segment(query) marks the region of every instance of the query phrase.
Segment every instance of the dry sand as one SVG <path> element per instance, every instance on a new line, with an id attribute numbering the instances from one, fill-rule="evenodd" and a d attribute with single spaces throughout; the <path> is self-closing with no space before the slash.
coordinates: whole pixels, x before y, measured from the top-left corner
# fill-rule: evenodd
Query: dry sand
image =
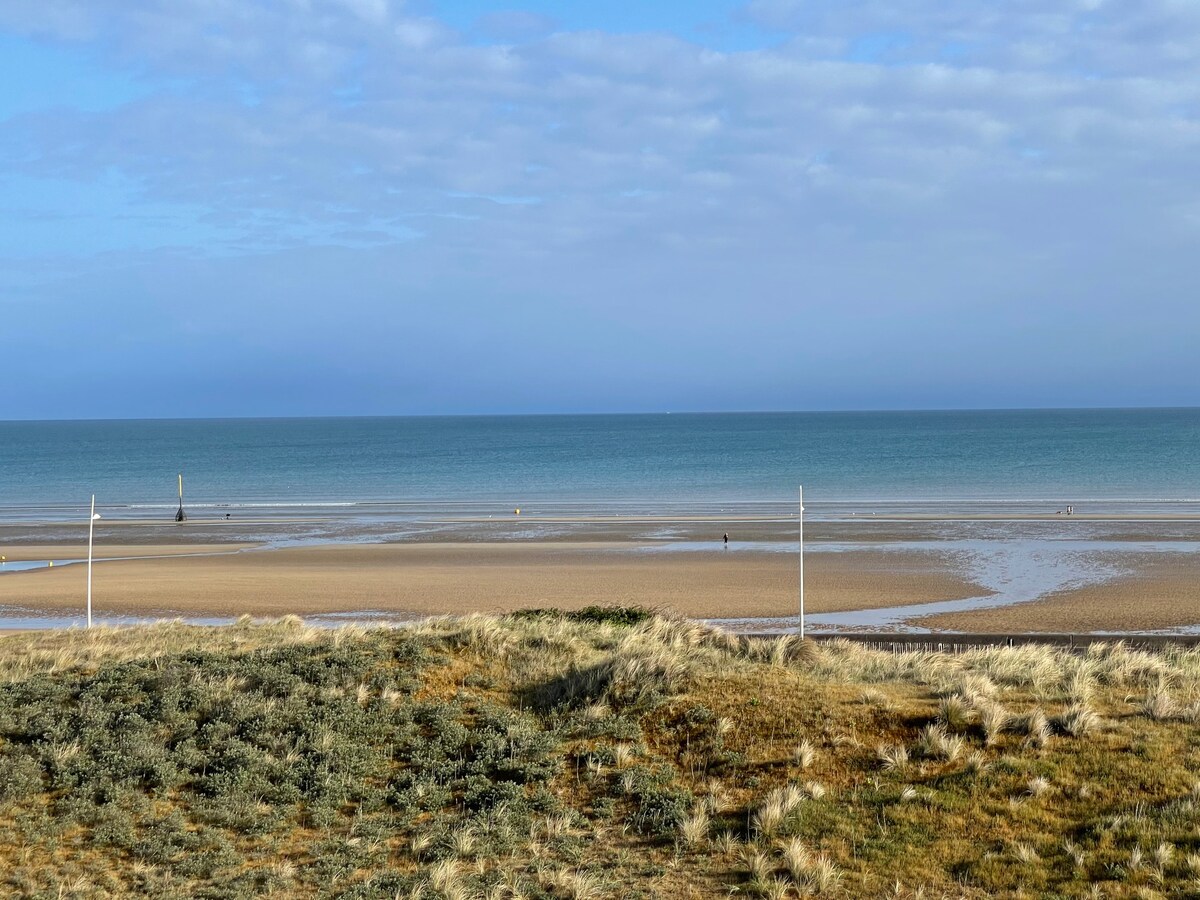
<path id="1" fill-rule="evenodd" d="M 337 545 L 227 553 L 229 547 L 187 547 L 185 552 L 209 551 L 207 555 L 164 557 L 165 547 L 107 546 L 105 556 L 145 556 L 140 559 L 102 562 L 95 567 L 93 596 L 96 609 L 117 613 L 224 615 L 272 615 L 361 610 L 390 610 L 422 615 L 501 611 L 534 606 L 576 608 L 591 604 L 637 604 L 671 609 L 692 617 L 786 616 L 794 613 L 797 602 L 797 576 L 795 555 L 740 551 L 643 552 L 620 545 L 554 543 L 456 544 Z M 963 579 L 937 553 L 849 551 L 806 554 L 806 608 L 813 612 L 831 612 L 978 596 L 985 591 Z M 0 604 L 52 611 L 79 607 L 84 598 L 86 566 L 75 565 L 0 575 Z M 87 548 L 57 546 L 47 555 L 32 547 L 6 549 L 9 559 L 80 558 Z"/>
<path id="2" fill-rule="evenodd" d="M 1182 554 L 1158 555 L 1138 554 L 1122 561 L 1134 574 L 1100 584 L 1054 593 L 1040 600 L 992 609 L 934 616 L 911 620 L 911 625 L 974 633 L 1062 633 L 1152 631 L 1200 625 L 1200 557 Z"/>

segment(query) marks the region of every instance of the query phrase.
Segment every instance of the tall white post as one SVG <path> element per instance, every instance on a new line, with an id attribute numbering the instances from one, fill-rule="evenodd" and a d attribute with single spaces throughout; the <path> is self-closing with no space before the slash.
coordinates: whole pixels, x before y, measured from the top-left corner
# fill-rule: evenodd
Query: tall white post
<path id="1" fill-rule="evenodd" d="M 800 620 L 799 634 L 802 641 L 805 636 L 804 576 L 804 548 L 803 527 L 804 513 L 803 490 L 802 484 L 799 488 L 799 612 Z"/>
<path id="2" fill-rule="evenodd" d="M 87 627 L 89 630 L 92 626 L 92 567 L 94 522 L 96 518 L 95 509 L 95 496 L 93 493 L 91 501 L 91 510 L 89 518 L 89 534 L 87 580 Z"/>

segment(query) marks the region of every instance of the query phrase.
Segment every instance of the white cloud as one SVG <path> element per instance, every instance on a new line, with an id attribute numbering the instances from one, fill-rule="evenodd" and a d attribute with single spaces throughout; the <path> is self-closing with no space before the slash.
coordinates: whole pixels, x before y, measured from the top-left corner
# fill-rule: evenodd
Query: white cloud
<path id="1" fill-rule="evenodd" d="M 839 178 L 852 202 L 865 185 L 894 184 L 896 202 L 950 179 L 1016 179 L 1027 190 L 1035 179 L 1030 160 L 1045 160 L 1046 178 L 1103 181 L 1144 177 L 1145 163 L 1174 160 L 1182 166 L 1194 148 L 1198 84 L 1154 71 L 1175 66 L 1169 48 L 1181 41 L 1180 30 L 1165 27 L 1170 4 L 1150 4 L 1130 22 L 1103 5 L 1046 14 L 1033 3 L 1012 3 L 1002 15 L 989 4 L 863 4 L 756 4 L 753 13 L 779 27 L 812 26 L 849 47 L 860 33 L 904 27 L 918 44 L 961 39 L 969 50 L 956 62 L 901 58 L 888 64 L 812 57 L 790 46 L 776 51 L 717 54 L 670 38 L 567 32 L 515 47 L 471 46 L 432 20 L 402 16 L 381 2 L 237 4 L 145 4 L 133 13 L 97 9 L 87 30 L 105 32 L 119 56 L 173 77 L 195 78 L 196 91 L 173 90 L 99 117 L 30 116 L 5 128 L 5 147 L 25 147 L 30 166 L 84 177 L 112 166 L 144 182 L 150 194 L 211 201 L 235 209 L 265 203 L 283 214 L 318 215 L 326 194 L 348 192 L 348 208 L 375 215 L 376 189 L 559 197 L 582 206 L 635 186 L 668 194 L 687 189 L 792 202 L 777 166 L 795 178 L 820 157 L 827 190 Z M 40 24 L 86 21 L 90 6 L 58 2 Z M 248 83 L 261 101 L 251 108 L 233 101 L 232 92 Z M 1132 33 L 1145 36 L 1136 48 L 1146 71 L 1129 74 Z M 355 166 L 373 175 L 349 177 L 343 173 Z M 1180 29 L 1195 18 L 1181 6 Z M 1087 58 L 1091 67 L 1075 71 L 1072 60 Z M 31 29 L 31 10 L 15 17 Z M 878 210 L 905 218 L 907 209 Z"/>
<path id="2" fill-rule="evenodd" d="M 362 19 L 373 25 L 377 25 L 387 21 L 391 14 L 391 3 L 387 0 L 343 0 L 344 5 Z"/>
<path id="3" fill-rule="evenodd" d="M 555 31 L 558 26 L 554 20 L 546 16 L 518 10 L 506 10 L 481 16 L 473 27 L 482 34 L 497 41 L 508 42 L 519 42 L 543 37 Z"/>
<path id="4" fill-rule="evenodd" d="M 444 40 L 450 36 L 450 32 L 434 20 L 426 18 L 410 18 L 402 21 L 394 26 L 393 32 L 400 45 L 408 49 L 421 50 L 427 49 Z"/>
<path id="5" fill-rule="evenodd" d="M 1031 314 L 1093 302 L 1101 320 L 1116 322 L 1146 260 L 1170 274 L 1143 303 L 1176 310 L 1198 272 L 1194 254 L 1200 149 L 1200 11 L 1184 3 L 992 3 L 756 1 L 747 15 L 791 35 L 774 49 L 718 53 L 671 36 L 565 32 L 523 17 L 490 25 L 509 43 L 486 45 L 384 0 L 94 3 L 48 0 L 4 5 L 0 27 L 84 46 L 161 87 L 152 95 L 96 115 L 54 109 L 0 123 L 0 175 L 93 180 L 117 171 L 148 201 L 209 210 L 230 243 L 195 245 L 193 254 L 258 256 L 278 248 L 328 245 L 382 259 L 391 240 L 397 261 L 380 267 L 411 292 L 431 283 L 512 294 L 517 313 L 544 314 L 552 296 L 612 323 L 633 316 L 657 326 L 685 318 L 751 342 L 814 326 L 833 347 L 866 316 L 921 345 L 918 317 L 988 310 L 997 340 L 1020 333 Z M 720 324 L 731 297 L 752 297 L 735 323 Z"/>

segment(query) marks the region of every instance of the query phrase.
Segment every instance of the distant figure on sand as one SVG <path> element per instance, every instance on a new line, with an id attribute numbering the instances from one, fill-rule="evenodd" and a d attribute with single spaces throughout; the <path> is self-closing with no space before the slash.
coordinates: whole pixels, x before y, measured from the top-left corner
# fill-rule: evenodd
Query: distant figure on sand
<path id="1" fill-rule="evenodd" d="M 727 548 L 729 541 L 729 537 L 727 533 L 726 532 L 723 536 L 723 543 Z"/>

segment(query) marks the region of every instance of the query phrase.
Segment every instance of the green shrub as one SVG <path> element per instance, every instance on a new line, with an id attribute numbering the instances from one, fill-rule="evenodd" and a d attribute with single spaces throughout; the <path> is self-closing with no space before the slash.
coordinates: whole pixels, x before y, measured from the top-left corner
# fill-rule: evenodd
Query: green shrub
<path id="1" fill-rule="evenodd" d="M 36 760 L 25 752 L 18 752 L 13 754 L 0 756 L 0 805 L 19 800 L 42 790 L 42 768 Z"/>
<path id="2" fill-rule="evenodd" d="M 656 613 L 641 606 L 606 606 L 592 605 L 579 610 L 567 611 L 556 608 L 534 608 L 518 610 L 508 614 L 510 618 L 521 620 L 548 618 L 595 624 L 604 624 L 630 627 L 653 618 Z"/>
<path id="3" fill-rule="evenodd" d="M 673 835 L 695 804 L 695 798 L 692 793 L 677 786 L 671 772 L 653 771 L 641 765 L 629 770 L 622 779 L 624 792 L 634 801 L 634 808 L 629 817 L 630 824 L 641 833 L 659 836 Z"/>

